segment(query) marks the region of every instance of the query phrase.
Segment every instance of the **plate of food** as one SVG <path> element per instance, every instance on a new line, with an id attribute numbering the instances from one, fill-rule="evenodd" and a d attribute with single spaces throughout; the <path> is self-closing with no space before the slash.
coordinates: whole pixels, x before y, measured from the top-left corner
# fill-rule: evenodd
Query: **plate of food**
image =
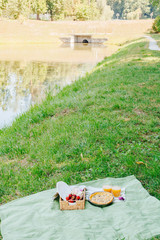
<path id="1" fill-rule="evenodd" d="M 94 205 L 96 206 L 100 206 L 101 207 L 106 206 L 112 203 L 114 198 L 112 193 L 103 191 L 99 191 L 101 192 L 96 192 L 92 193 L 89 197 L 89 202 Z"/>

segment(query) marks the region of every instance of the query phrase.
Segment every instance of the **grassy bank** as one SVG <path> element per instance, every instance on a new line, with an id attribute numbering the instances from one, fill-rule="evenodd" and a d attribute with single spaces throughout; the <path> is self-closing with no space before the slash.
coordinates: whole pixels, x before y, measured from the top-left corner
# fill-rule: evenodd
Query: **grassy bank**
<path id="1" fill-rule="evenodd" d="M 28 112 L 15 121 L 11 127 L 0 131 L 0 168 L 1 173 L 0 178 L 0 191 L 1 203 L 46 189 L 55 187 L 57 181 L 62 180 L 70 184 L 106 177 L 122 177 L 133 174 L 140 180 L 145 188 L 153 195 L 160 199 L 159 133 L 160 121 L 159 123 L 160 103 L 159 99 L 160 53 L 148 50 L 148 42 L 144 40 L 130 44 L 123 48 L 117 53 L 105 60 L 97 66 L 91 74 L 87 74 L 84 78 L 65 88 L 55 97 L 49 95 L 45 101 L 39 106 L 35 106 Z"/>

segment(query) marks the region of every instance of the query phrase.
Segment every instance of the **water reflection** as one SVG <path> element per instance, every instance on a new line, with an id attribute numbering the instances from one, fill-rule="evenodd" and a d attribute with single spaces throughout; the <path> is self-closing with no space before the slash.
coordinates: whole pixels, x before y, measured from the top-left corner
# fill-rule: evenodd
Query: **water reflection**
<path id="1" fill-rule="evenodd" d="M 77 43 L 79 44 L 75 43 L 64 43 L 60 46 L 63 48 L 67 48 L 69 47 L 74 50 L 83 50 L 87 51 L 85 50 L 92 51 L 94 49 L 96 49 L 97 52 L 97 48 L 99 50 L 103 48 L 104 49 L 106 49 L 106 46 L 102 44 L 94 43 L 90 44 L 92 43 L 83 43 L 81 44 Z"/>
<path id="2" fill-rule="evenodd" d="M 65 86 L 74 82 L 77 78 L 81 76 L 92 68 L 93 64 L 62 63 L 46 62 L 35 62 L 13 61 L 1 61 L 0 64 L 0 128 L 11 123 L 16 116 L 29 109 L 30 105 L 37 102 L 40 103 L 45 96 L 47 90 L 50 89 L 54 94 Z"/>
<path id="3" fill-rule="evenodd" d="M 1 128 L 12 123 L 16 116 L 28 110 L 31 105 L 35 103 L 40 103 L 45 96 L 46 91 L 49 89 L 55 94 L 65 86 L 72 83 L 81 76 L 92 69 L 94 65 L 105 57 L 111 55 L 118 48 L 114 46 L 105 47 L 104 45 L 92 44 L 62 44 L 61 42 L 57 45 L 51 44 L 35 45 L 31 44 L 27 45 L 19 44 L 13 46 L 11 45 L 0 45 L 0 118 L 0 128 Z"/>

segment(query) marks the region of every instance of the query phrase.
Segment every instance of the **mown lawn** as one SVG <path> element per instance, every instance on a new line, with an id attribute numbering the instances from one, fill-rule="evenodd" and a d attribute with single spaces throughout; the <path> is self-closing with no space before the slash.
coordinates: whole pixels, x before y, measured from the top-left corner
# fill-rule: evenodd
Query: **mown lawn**
<path id="1" fill-rule="evenodd" d="M 70 184 L 106 177 L 123 177 L 133 174 L 139 179 L 150 194 L 160 199 L 160 164 L 159 160 L 160 156 L 159 150 L 160 144 L 159 130 L 160 126 L 159 115 L 160 117 L 160 100 L 159 96 L 160 84 L 160 52 L 152 51 L 148 50 L 148 42 L 145 40 L 140 40 L 122 48 L 119 52 L 101 62 L 92 72 L 70 86 L 65 87 L 58 95 L 54 97 L 50 94 L 41 105 L 32 107 L 30 111 L 23 115 L 15 121 L 11 127 L 0 131 L 0 198 L 1 204 L 11 200 L 47 189 L 55 187 L 57 181 L 62 180 Z"/>

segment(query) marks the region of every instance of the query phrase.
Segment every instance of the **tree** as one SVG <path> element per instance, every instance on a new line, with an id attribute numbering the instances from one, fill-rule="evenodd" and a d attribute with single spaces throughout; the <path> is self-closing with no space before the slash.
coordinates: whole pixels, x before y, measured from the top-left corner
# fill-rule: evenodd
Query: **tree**
<path id="1" fill-rule="evenodd" d="M 47 0 L 46 3 L 47 9 L 49 13 L 51 16 L 51 21 L 53 21 L 53 16 L 54 2 L 51 0 Z"/>
<path id="2" fill-rule="evenodd" d="M 149 4 L 149 0 L 125 0 L 123 15 L 123 18 L 132 19 L 138 19 L 143 16 L 145 16 L 143 15 L 150 12 Z"/>
<path id="3" fill-rule="evenodd" d="M 6 9 L 6 7 L 8 0 L 0 0 L 0 15 L 4 15 L 3 14 Z"/>
<path id="4" fill-rule="evenodd" d="M 47 7 L 47 9 L 51 16 L 51 17 L 52 22 L 54 18 L 56 20 L 58 19 L 62 17 L 63 17 L 64 13 L 64 0 L 48 0 L 46 1 Z"/>
<path id="5" fill-rule="evenodd" d="M 142 14 L 142 12 L 140 8 L 132 12 L 129 12 L 127 15 L 127 19 L 129 20 L 138 19 L 136 20 L 140 19 L 140 18 Z"/>
<path id="6" fill-rule="evenodd" d="M 107 6 L 108 4 L 111 8 L 112 11 L 113 9 L 114 15 L 113 13 L 113 18 L 117 18 L 117 13 L 119 14 L 119 18 L 122 18 L 123 13 L 124 9 L 125 0 L 107 0 Z"/>
<path id="7" fill-rule="evenodd" d="M 107 0 L 107 3 L 111 8 L 114 12 L 113 18 L 117 18 L 117 13 L 119 14 L 119 18 L 122 19 L 127 19 L 127 18 L 131 19 L 135 19 L 140 17 L 143 18 L 149 18 L 151 12 L 154 12 L 154 16 L 158 15 L 156 14 L 157 10 L 153 7 L 151 5 L 149 1 L 159 1 L 160 3 L 160 0 Z"/>
<path id="8" fill-rule="evenodd" d="M 73 1 L 74 0 L 65 0 L 64 3 L 64 17 L 69 17 L 67 16 L 72 17 L 74 16 L 75 18 L 75 5 Z M 77 3 L 80 4 L 80 2 Z"/>
<path id="9" fill-rule="evenodd" d="M 100 19 L 103 20 L 108 20 L 112 18 L 114 13 L 110 6 L 106 4 L 106 0 L 98 0 L 97 2 L 97 6 L 100 12 Z"/>
<path id="10" fill-rule="evenodd" d="M 32 0 L 31 5 L 32 11 L 37 14 L 37 20 L 41 20 L 40 19 L 39 15 L 42 14 L 44 14 L 46 11 L 47 10 L 46 5 L 46 0 Z"/>
<path id="11" fill-rule="evenodd" d="M 94 0 L 90 1 L 86 0 L 88 1 L 85 0 L 84 2 L 80 4 L 76 4 L 75 7 L 75 15 L 77 20 L 83 20 L 81 21 L 90 20 L 94 20 L 98 19 L 99 15 L 100 14 L 98 9 L 97 6 L 96 2 Z"/>
<path id="12" fill-rule="evenodd" d="M 17 19 L 21 16 L 27 17 L 29 13 L 29 5 L 28 0 L 10 0 L 6 1 L 3 1 L 3 13 L 4 11 L 6 16 L 7 14 L 7 16 L 12 18 Z"/>

